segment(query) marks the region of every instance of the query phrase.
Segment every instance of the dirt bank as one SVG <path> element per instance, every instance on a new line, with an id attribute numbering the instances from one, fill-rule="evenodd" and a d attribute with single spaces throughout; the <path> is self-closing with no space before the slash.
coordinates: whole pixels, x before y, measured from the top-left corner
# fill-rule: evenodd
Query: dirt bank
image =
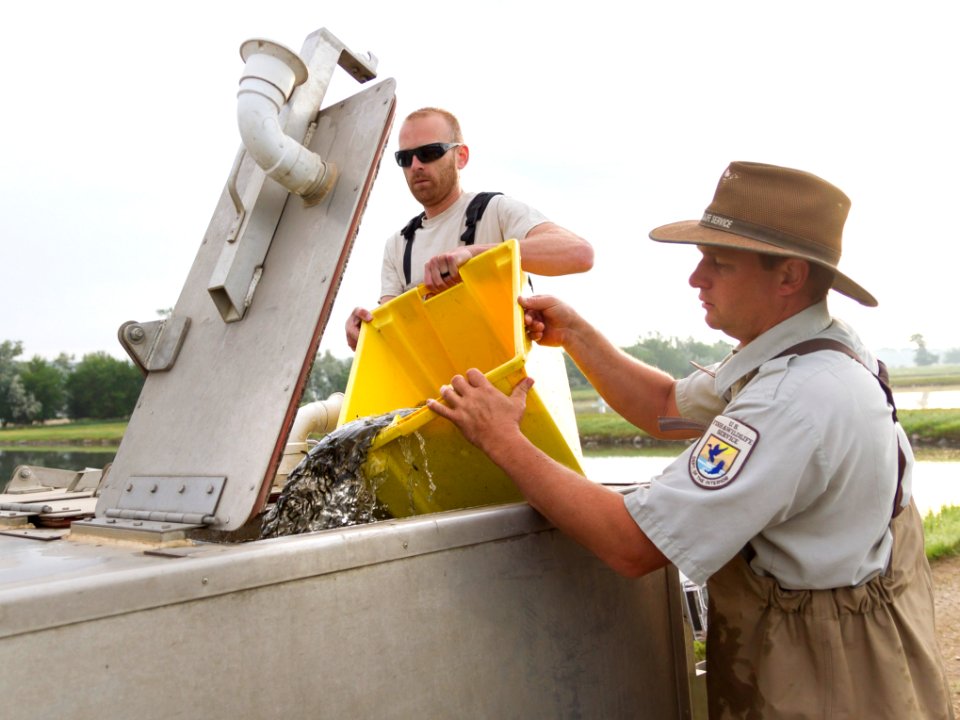
<path id="1" fill-rule="evenodd" d="M 955 715 L 960 719 L 960 555 L 936 560 L 931 565 L 933 576 L 935 595 L 935 614 L 941 648 L 951 685 Z"/>

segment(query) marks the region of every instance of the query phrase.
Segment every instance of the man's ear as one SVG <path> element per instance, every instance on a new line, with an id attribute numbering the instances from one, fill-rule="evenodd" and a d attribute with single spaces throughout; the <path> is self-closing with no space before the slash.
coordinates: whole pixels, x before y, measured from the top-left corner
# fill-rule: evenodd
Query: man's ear
<path id="1" fill-rule="evenodd" d="M 461 145 L 455 149 L 457 154 L 456 161 L 457 169 L 462 170 L 467 164 L 469 160 L 469 149 L 467 145 Z"/>
<path id="2" fill-rule="evenodd" d="M 780 264 L 779 270 L 781 273 L 781 294 L 785 296 L 795 294 L 803 289 L 810 274 L 810 265 L 808 261 L 797 258 L 787 258 L 784 262 Z"/>

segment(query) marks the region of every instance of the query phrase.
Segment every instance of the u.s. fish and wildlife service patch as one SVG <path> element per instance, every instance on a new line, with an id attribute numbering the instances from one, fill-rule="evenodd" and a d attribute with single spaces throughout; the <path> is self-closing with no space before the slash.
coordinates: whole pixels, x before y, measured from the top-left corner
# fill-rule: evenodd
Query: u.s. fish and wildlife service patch
<path id="1" fill-rule="evenodd" d="M 716 417 L 698 442 L 690 456 L 689 467 L 690 476 L 695 484 L 706 489 L 717 489 L 727 486 L 737 477 L 756 445 L 759 438 L 757 430 L 736 419 L 721 415 Z"/>

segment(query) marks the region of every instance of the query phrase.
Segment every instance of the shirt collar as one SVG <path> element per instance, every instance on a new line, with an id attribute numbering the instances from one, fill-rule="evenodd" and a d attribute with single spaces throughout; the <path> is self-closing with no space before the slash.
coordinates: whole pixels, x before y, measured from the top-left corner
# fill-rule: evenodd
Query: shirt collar
<path id="1" fill-rule="evenodd" d="M 743 347 L 728 355 L 718 368 L 716 374 L 716 392 L 722 397 L 727 397 L 731 387 L 741 378 L 758 369 L 763 363 L 796 344 L 822 333 L 832 322 L 825 301 L 821 301 L 788 318 L 765 332 Z"/>
<path id="2" fill-rule="evenodd" d="M 460 196 L 447 208 L 439 214 L 431 218 L 423 217 L 422 226 L 426 229 L 434 225 L 438 225 L 443 222 L 447 218 L 456 214 L 464 214 L 466 205 L 469 199 L 474 193 L 461 192 Z"/>

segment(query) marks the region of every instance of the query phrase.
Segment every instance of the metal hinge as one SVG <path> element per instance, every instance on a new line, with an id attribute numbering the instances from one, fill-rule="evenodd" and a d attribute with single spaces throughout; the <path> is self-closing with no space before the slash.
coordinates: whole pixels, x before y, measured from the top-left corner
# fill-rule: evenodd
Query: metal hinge
<path id="1" fill-rule="evenodd" d="M 72 531 L 79 534 L 108 535 L 141 542 L 166 542 L 183 538 L 188 530 L 206 527 L 214 522 L 216 509 L 226 482 L 225 476 L 130 476 L 116 506 L 106 509 L 102 516 L 72 523 Z"/>

